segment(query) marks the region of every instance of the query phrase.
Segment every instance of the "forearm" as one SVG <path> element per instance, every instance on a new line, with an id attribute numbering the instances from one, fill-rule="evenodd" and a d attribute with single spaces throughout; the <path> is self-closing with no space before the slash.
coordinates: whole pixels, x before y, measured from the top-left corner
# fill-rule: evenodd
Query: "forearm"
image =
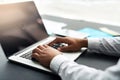
<path id="1" fill-rule="evenodd" d="M 118 56 L 120 56 L 120 37 L 118 38 L 107 38 L 93 39 L 88 39 L 88 49 L 90 52 L 101 53 L 109 55 Z"/>
<path id="2" fill-rule="evenodd" d="M 120 62 L 116 65 L 107 69 L 104 71 L 99 70 L 92 68 L 82 65 L 80 65 L 72 61 L 70 61 L 63 56 L 59 55 L 57 57 L 53 58 L 52 63 L 51 61 L 51 66 L 50 66 L 52 70 L 56 72 L 58 74 L 59 74 L 62 79 L 63 80 L 120 80 L 120 76 L 119 78 L 120 71 L 119 66 L 120 66 Z"/>
<path id="3" fill-rule="evenodd" d="M 98 75 L 100 75 L 97 73 L 102 73 L 102 71 L 100 70 L 98 70 L 91 68 L 88 67 L 83 65 L 80 65 L 72 61 L 70 61 L 65 57 L 63 55 L 59 55 L 54 58 L 53 59 L 51 62 L 50 67 L 52 70 L 58 74 L 59 74 L 59 75 L 62 79 L 63 80 L 92 80 L 92 78 L 93 78 Z"/>
<path id="4" fill-rule="evenodd" d="M 90 68 L 86 66 L 77 64 L 78 63 L 72 62 L 64 62 L 61 66 L 59 70 L 58 74 L 61 76 L 62 80 L 97 80 L 95 78 L 99 76 L 99 75 L 103 73 L 103 71 L 94 69 L 95 68 Z"/>

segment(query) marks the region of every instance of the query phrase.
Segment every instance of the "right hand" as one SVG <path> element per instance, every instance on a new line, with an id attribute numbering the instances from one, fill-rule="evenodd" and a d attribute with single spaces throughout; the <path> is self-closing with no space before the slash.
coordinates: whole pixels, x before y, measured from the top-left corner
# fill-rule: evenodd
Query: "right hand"
<path id="1" fill-rule="evenodd" d="M 69 37 L 58 37 L 47 45 L 51 46 L 58 43 L 64 43 L 69 45 L 67 46 L 59 47 L 58 50 L 64 52 L 78 51 L 83 47 L 87 47 L 88 45 L 88 40 L 86 39 L 81 39 Z"/>
<path id="2" fill-rule="evenodd" d="M 36 60 L 42 65 L 48 68 L 50 68 L 50 63 L 53 58 L 58 55 L 62 53 L 61 52 L 47 45 L 39 45 L 38 47 L 33 50 L 32 54 L 32 58 L 34 58 Z"/>

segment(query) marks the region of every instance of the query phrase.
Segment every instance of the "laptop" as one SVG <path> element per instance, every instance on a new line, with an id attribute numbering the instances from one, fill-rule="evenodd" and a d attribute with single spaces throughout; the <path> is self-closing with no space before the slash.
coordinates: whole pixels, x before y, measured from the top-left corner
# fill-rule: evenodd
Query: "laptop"
<path id="1" fill-rule="evenodd" d="M 46 44 L 50 42 L 56 38 L 55 36 L 49 36 L 42 21 L 41 17 L 34 2 L 32 1 L 28 1 L 26 2 L 13 3 L 7 4 L 1 4 L 0 7 L 0 20 L 1 18 L 0 25 L 0 45 L 5 54 L 9 61 L 11 61 L 26 65 L 42 70 L 49 72 L 53 72 L 52 71 L 44 67 L 37 62 L 32 60 L 31 59 L 32 50 L 38 46 L 39 45 Z M 76 52 L 72 53 L 62 53 L 71 60 L 75 60 L 81 53 L 82 52 Z"/>

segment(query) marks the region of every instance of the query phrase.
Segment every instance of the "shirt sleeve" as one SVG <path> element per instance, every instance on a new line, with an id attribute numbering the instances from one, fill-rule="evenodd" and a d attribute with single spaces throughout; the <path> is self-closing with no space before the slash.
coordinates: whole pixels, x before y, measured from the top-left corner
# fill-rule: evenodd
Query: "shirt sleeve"
<path id="1" fill-rule="evenodd" d="M 56 56 L 52 59 L 50 66 L 51 69 L 56 73 L 60 72 L 59 71 L 60 66 L 65 62 L 68 62 L 69 60 L 61 54 Z"/>
<path id="2" fill-rule="evenodd" d="M 116 65 L 110 67 L 103 71 L 98 69 L 93 68 L 83 65 L 75 63 L 77 62 L 71 61 L 64 56 L 60 54 L 60 55 L 55 56 L 52 60 L 50 64 L 50 68 L 59 75 L 62 79 L 63 80 L 120 80 L 120 59 Z M 114 38 L 106 38 L 108 39 L 103 38 L 101 39 L 89 39 L 88 42 L 88 47 L 90 51 L 91 52 L 102 53 L 102 52 L 108 55 L 112 55 L 116 56 L 114 55 L 120 56 L 120 39 L 118 38 L 112 39 Z"/>
<path id="3" fill-rule="evenodd" d="M 120 80 L 120 67 L 119 69 L 120 65 L 120 59 L 118 63 L 119 64 L 117 64 L 114 66 L 108 68 L 104 71 L 103 71 L 89 67 L 86 67 L 88 66 L 78 64 L 73 61 L 69 61 L 67 58 L 62 55 L 57 55 L 57 56 L 53 58 L 50 64 L 50 68 L 59 75 L 62 79 L 63 80 Z"/>
<path id="4" fill-rule="evenodd" d="M 88 40 L 88 51 L 91 52 L 95 52 L 96 53 L 109 55 L 116 56 L 120 57 L 120 37 L 117 37 L 113 38 L 99 38 L 101 39 L 96 38 L 95 40 L 95 38 L 91 39 L 93 38 L 89 39 Z"/>

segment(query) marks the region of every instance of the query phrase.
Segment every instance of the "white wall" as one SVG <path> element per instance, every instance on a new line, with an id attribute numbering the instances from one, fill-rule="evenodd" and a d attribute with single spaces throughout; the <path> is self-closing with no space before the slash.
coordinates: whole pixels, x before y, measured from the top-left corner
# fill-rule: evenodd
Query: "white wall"
<path id="1" fill-rule="evenodd" d="M 81 19 L 95 22 L 104 23 L 115 25 L 120 25 L 120 0 L 34 0 L 36 3 L 38 7 L 41 14 L 45 14 L 57 16 L 73 19 L 79 19 L 79 20 Z M 17 2 L 22 1 L 27 1 L 25 0 L 0 0 L 0 3 L 12 2 L 19 1 Z M 28 1 L 30 0 L 26 0 Z"/>

